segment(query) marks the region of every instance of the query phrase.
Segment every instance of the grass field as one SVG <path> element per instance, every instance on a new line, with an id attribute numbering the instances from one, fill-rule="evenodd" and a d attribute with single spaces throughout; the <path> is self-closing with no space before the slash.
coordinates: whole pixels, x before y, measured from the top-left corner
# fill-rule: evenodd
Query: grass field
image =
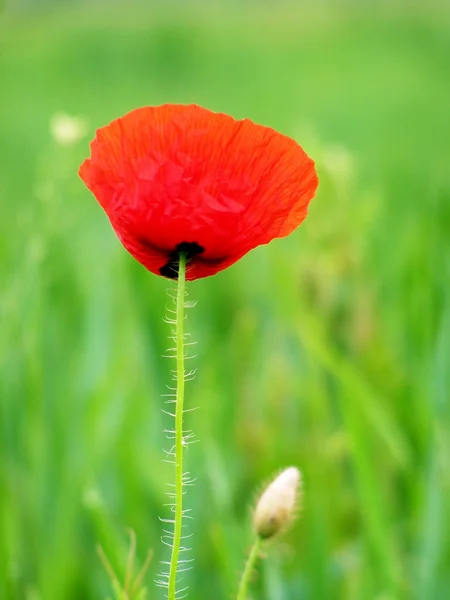
<path id="1" fill-rule="evenodd" d="M 190 525 L 195 564 L 185 578 L 193 600 L 232 599 L 250 540 L 250 508 L 261 484 L 282 466 L 297 465 L 303 472 L 305 494 L 301 519 L 268 553 L 255 578 L 252 600 L 446 600 L 450 585 L 450 11 L 443 7 L 393 3 L 388 9 L 329 2 L 315 5 L 213 5 L 152 9 L 137 5 L 87 5 L 5 12 L 0 25 L 0 482 L 0 600 L 95 600 L 112 594 L 95 549 L 100 542 L 117 570 L 123 573 L 130 527 L 137 532 L 140 563 L 151 546 L 155 553 L 147 579 L 150 600 L 164 597 L 152 583 L 166 555 L 159 540 L 171 468 L 163 460 L 165 416 L 161 411 L 171 363 L 164 357 L 169 329 L 163 322 L 169 283 L 146 272 L 121 248 L 101 210 L 76 174 L 96 128 L 138 106 L 168 102 L 196 103 L 271 126 L 297 139 L 316 160 L 321 183 L 307 220 L 291 237 L 257 249 L 224 273 L 188 285 L 191 299 L 199 301 L 188 317 L 188 326 L 198 344 L 197 377 L 187 388 L 187 405 L 200 407 L 187 418 L 200 441 L 187 450 L 188 469 L 198 478 L 186 501 L 195 517 Z M 50 123 L 60 111 L 85 119 L 86 135 L 73 144 L 61 145 L 51 136 Z"/>

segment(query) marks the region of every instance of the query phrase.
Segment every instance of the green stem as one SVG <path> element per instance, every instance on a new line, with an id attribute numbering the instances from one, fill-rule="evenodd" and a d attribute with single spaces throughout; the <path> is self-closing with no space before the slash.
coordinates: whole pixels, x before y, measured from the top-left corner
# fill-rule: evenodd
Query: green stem
<path id="1" fill-rule="evenodd" d="M 259 553 L 261 545 L 261 538 L 257 537 L 252 547 L 245 566 L 240 582 L 237 596 L 237 600 L 247 600 L 247 596 L 250 579 L 256 563 Z"/>
<path id="2" fill-rule="evenodd" d="M 177 381 L 176 390 L 175 435 L 175 504 L 174 531 L 168 583 L 168 600 L 175 600 L 176 594 L 177 572 L 182 533 L 183 507 L 183 412 L 185 379 L 184 358 L 184 319 L 185 295 L 186 256 L 182 252 L 179 258 L 178 281 L 176 308 L 176 361 L 177 365 L 176 374 Z"/>

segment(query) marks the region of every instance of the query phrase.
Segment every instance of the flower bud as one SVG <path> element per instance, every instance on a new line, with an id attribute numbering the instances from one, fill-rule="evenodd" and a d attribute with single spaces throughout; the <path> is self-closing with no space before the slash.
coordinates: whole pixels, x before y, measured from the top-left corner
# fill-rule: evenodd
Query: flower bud
<path id="1" fill-rule="evenodd" d="M 280 473 L 268 486 L 263 492 L 256 506 L 253 521 L 254 530 L 259 537 L 264 540 L 271 538 L 284 530 L 295 516 L 297 511 L 301 485 L 301 473 L 296 467 L 289 467 Z"/>
<path id="2" fill-rule="evenodd" d="M 51 133 L 54 139 L 59 145 L 66 146 L 72 145 L 85 136 L 87 132 L 87 121 L 82 117 L 73 116 L 63 113 L 57 113 L 53 115 L 50 124 Z"/>

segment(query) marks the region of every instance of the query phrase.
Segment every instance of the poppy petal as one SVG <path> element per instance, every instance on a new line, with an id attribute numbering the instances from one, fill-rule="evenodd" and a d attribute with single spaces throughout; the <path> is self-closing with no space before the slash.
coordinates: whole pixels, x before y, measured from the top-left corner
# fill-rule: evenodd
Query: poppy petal
<path id="1" fill-rule="evenodd" d="M 96 137 L 91 144 L 91 157 L 82 164 L 79 174 L 106 212 L 121 242 L 134 257 L 152 272 L 169 276 L 165 265 L 171 265 L 181 243 L 192 249 L 188 278 L 193 279 L 213 274 L 231 265 L 254 247 L 291 233 L 306 217 L 309 202 L 314 196 L 318 182 L 313 162 L 295 141 L 269 128 L 258 125 L 247 119 L 238 121 L 227 115 L 212 112 L 195 105 L 165 105 L 137 109 L 97 131 Z"/>

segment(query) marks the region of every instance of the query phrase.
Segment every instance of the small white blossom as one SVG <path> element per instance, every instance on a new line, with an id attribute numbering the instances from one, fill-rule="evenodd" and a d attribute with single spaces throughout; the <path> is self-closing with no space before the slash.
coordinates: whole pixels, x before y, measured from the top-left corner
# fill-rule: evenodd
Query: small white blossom
<path id="1" fill-rule="evenodd" d="M 289 467 L 280 473 L 268 486 L 263 492 L 256 506 L 253 522 L 255 532 L 262 539 L 267 539 L 272 537 L 283 531 L 295 516 L 297 510 L 301 484 L 301 473 L 296 467 Z"/>
<path id="2" fill-rule="evenodd" d="M 348 150 L 344 146 L 335 144 L 327 146 L 323 149 L 322 156 L 322 161 L 326 169 L 334 176 L 343 178 L 346 180 L 351 179 L 354 173 L 355 169 L 354 159 Z"/>
<path id="3" fill-rule="evenodd" d="M 71 145 L 84 137 L 87 133 L 87 125 L 86 120 L 82 117 L 76 116 L 72 116 L 62 112 L 54 114 L 50 122 L 50 129 L 52 136 L 57 143 L 61 145 Z"/>

